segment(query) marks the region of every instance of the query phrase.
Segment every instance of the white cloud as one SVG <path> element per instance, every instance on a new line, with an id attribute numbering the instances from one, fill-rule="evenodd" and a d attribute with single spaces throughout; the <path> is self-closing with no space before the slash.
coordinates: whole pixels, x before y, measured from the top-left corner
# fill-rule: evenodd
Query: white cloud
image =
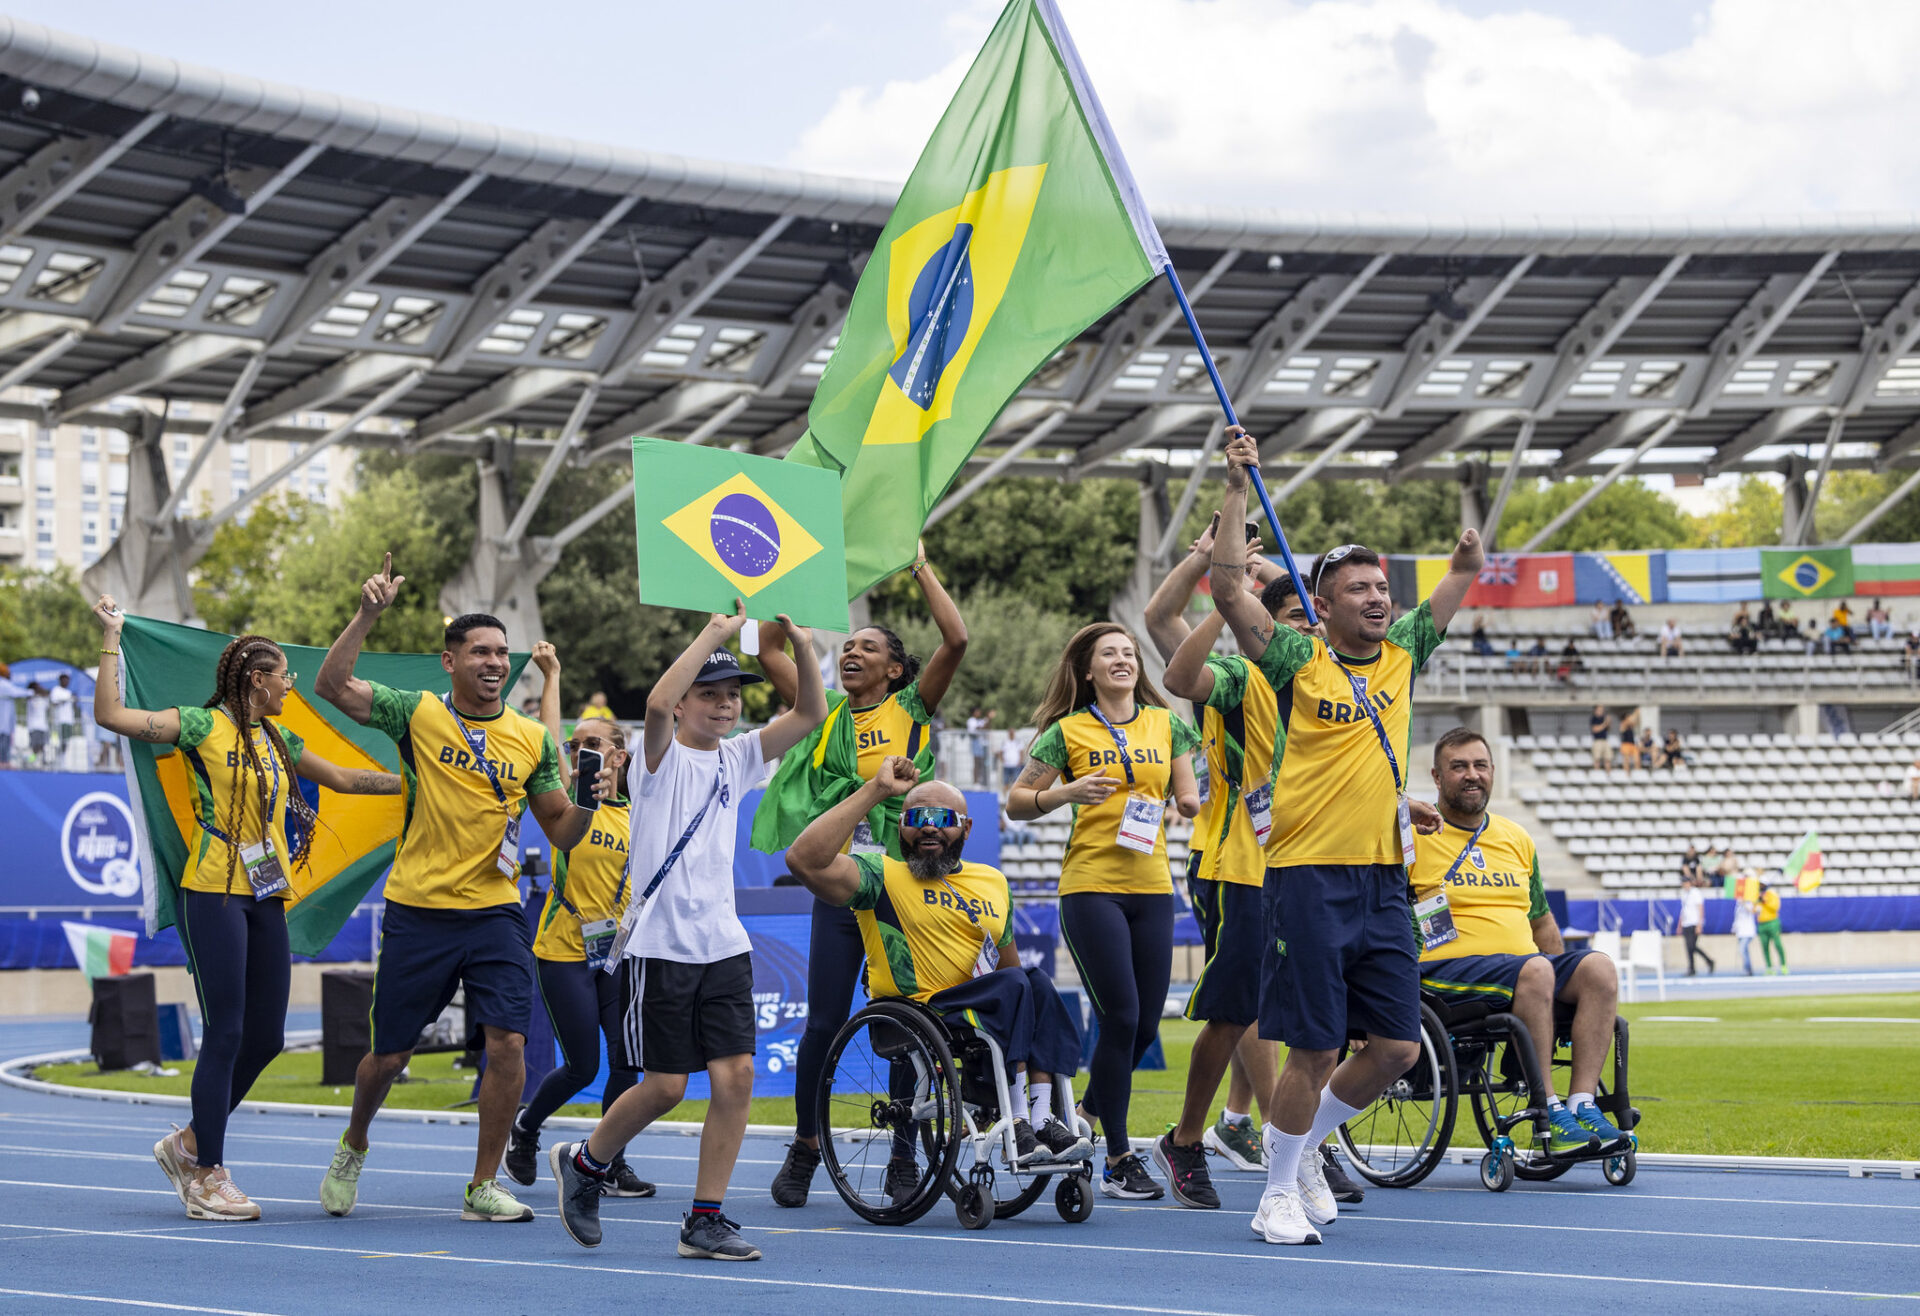
<path id="1" fill-rule="evenodd" d="M 1061 0 L 1077 42 L 1147 195 L 1159 206 L 1242 205 L 1297 211 L 1454 215 L 1772 214 L 1872 210 L 1911 213 L 1920 193 L 1920 137 L 1903 127 L 1920 87 L 1920 4 L 1876 0 L 1718 0 L 1685 47 L 1652 57 L 1554 16 L 1528 12 L 1472 17 L 1439 0 Z M 811 170 L 903 179 L 972 59 L 999 4 L 981 0 L 948 25 L 956 54 L 939 72 L 922 79 L 848 88 L 801 136 L 789 162 Z"/>

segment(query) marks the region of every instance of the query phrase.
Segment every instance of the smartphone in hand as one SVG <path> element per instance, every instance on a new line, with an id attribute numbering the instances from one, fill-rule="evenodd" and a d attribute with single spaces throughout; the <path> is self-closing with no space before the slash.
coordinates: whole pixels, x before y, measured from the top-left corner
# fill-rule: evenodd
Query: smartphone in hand
<path id="1" fill-rule="evenodd" d="M 577 751 L 575 773 L 573 782 L 575 804 L 584 809 L 597 811 L 600 801 L 594 796 L 594 787 L 603 766 L 603 755 L 598 751 L 583 747 Z"/>

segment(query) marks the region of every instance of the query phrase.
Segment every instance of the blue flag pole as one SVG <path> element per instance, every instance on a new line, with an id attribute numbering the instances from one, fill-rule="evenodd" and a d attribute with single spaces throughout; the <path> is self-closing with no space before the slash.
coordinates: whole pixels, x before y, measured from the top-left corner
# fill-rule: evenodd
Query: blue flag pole
<path id="1" fill-rule="evenodd" d="M 1238 426 L 1239 422 L 1225 386 L 1205 340 L 1190 303 L 1170 260 L 1165 273 L 1194 342 L 1205 366 L 1229 426 Z M 1257 469 L 1250 469 L 1251 483 L 1275 537 L 1278 547 L 1310 626 L 1318 623 L 1317 615 L 1289 544 L 1261 475 Z"/>

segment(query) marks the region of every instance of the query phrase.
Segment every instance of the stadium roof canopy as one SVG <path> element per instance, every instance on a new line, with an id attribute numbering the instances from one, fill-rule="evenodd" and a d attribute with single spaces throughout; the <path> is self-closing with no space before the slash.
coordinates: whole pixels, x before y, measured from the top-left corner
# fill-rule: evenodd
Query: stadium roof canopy
<path id="1" fill-rule="evenodd" d="M 171 431 L 316 439 L 296 418 L 328 413 L 325 439 L 457 452 L 509 435 L 571 461 L 620 458 L 638 430 L 781 452 L 794 440 L 859 270 L 893 204 L 894 186 L 588 144 L 404 111 L 211 71 L 0 18 L 0 386 L 48 390 L 9 414 L 130 426 L 102 408 L 125 394 L 226 405 L 220 420 L 168 420 Z M 1270 479 L 1375 475 L 1487 482 L 1521 449 L 1528 474 L 1560 476 L 1740 471 L 1920 467 L 1920 217 L 1466 222 L 1172 208 L 1157 217 L 1243 414 L 1265 445 Z M 1219 434 L 1206 377 L 1158 283 L 1062 353 L 1009 408 L 976 467 L 1071 476 L 1135 471 L 1141 459 L 1181 466 Z"/>

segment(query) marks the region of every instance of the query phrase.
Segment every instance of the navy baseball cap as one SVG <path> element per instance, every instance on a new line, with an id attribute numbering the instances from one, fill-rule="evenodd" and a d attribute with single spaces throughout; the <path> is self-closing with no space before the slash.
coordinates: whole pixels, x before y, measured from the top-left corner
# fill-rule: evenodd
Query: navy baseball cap
<path id="1" fill-rule="evenodd" d="M 742 670 L 734 653 L 728 649 L 722 648 L 714 651 L 706 660 L 700 672 L 694 679 L 695 684 L 712 682 L 733 678 L 739 679 L 742 685 L 764 681 L 762 676 Z"/>

